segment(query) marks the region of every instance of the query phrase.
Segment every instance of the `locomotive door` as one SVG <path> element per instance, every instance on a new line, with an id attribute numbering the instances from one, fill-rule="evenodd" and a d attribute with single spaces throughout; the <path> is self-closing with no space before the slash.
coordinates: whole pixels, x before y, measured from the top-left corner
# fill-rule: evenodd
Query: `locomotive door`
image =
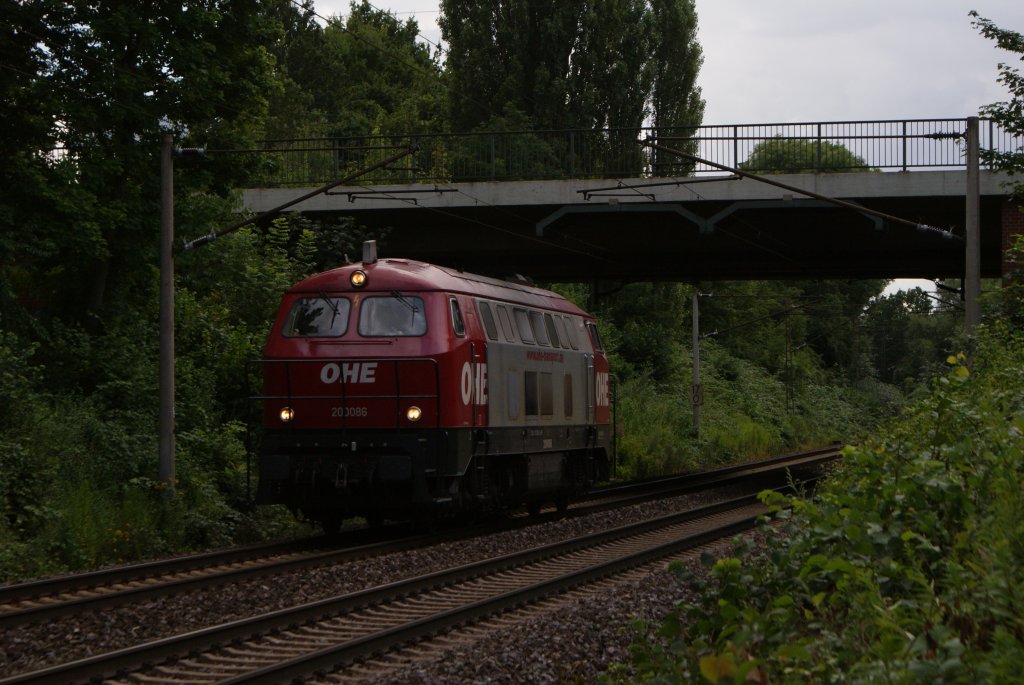
<path id="1" fill-rule="evenodd" d="M 479 416 L 480 412 L 481 398 L 481 383 L 480 376 L 482 372 L 476 342 L 470 342 L 469 346 L 470 352 L 471 385 L 470 394 L 471 425 L 474 429 L 484 423 Z"/>
<path id="2" fill-rule="evenodd" d="M 585 368 L 584 373 L 585 377 L 586 407 L 586 424 L 595 424 L 595 404 L 596 400 L 595 377 L 595 359 L 594 355 L 589 353 L 584 355 L 584 362 Z"/>

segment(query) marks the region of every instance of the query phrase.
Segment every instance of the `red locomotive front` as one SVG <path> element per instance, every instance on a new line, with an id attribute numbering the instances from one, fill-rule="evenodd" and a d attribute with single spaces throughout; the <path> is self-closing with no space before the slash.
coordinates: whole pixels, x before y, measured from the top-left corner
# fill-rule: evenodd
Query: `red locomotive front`
<path id="1" fill-rule="evenodd" d="M 556 294 L 405 260 L 376 260 L 372 245 L 363 262 L 316 275 L 287 290 L 261 360 L 263 375 L 263 425 L 258 502 L 282 503 L 333 530 L 345 517 L 360 515 L 372 520 L 447 509 L 492 508 L 552 494 L 564 499 L 606 473 L 608 433 L 607 362 L 586 334 L 584 314 Z M 554 413 L 553 376 L 560 377 L 561 415 Z M 544 329 L 545 316 L 551 328 L 538 334 L 529 329 L 531 317 Z M 519 332 L 512 323 L 518 317 L 527 323 Z"/>

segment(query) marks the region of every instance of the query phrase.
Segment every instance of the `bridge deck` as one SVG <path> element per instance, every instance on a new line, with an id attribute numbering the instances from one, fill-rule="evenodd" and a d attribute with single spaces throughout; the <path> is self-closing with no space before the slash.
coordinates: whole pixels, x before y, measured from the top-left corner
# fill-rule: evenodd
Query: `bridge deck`
<path id="1" fill-rule="evenodd" d="M 642 179 L 479 182 L 339 187 L 292 208 L 319 217 L 351 216 L 360 224 L 381 232 L 382 254 L 413 258 L 495 275 L 524 274 L 543 281 L 786 278 L 960 277 L 964 270 L 965 171 L 955 170 L 781 175 L 772 179 L 946 231 L 920 230 L 791 193 L 753 180 L 722 180 L 701 176 L 696 183 L 674 183 L 688 179 Z M 986 278 L 1000 275 L 1002 207 L 1006 201 L 1005 175 L 983 170 L 981 182 L 981 268 Z M 242 200 L 247 210 L 263 212 L 307 192 L 310 188 L 245 189 Z"/>

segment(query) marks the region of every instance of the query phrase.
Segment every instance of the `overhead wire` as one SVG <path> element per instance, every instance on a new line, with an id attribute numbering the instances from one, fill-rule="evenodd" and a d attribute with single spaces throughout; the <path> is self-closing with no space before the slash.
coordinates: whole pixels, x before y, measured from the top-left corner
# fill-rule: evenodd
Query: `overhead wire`
<path id="1" fill-rule="evenodd" d="M 433 46 L 438 54 L 446 51 L 440 44 L 434 42 L 425 36 L 422 32 L 418 31 L 416 35 L 429 45 Z M 439 10 L 435 11 L 409 12 L 399 13 L 388 10 L 387 13 L 392 14 L 397 17 L 399 14 L 410 15 L 434 13 L 439 13 Z M 379 12 L 383 13 L 386 12 L 367 0 L 367 5 Z M 417 29 L 420 27 L 417 21 Z"/>

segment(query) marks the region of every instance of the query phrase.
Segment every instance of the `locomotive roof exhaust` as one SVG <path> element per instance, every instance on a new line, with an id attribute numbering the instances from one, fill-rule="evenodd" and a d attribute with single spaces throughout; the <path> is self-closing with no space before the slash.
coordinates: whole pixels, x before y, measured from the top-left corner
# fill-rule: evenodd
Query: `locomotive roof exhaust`
<path id="1" fill-rule="evenodd" d="M 363 243 L 362 263 L 367 264 L 374 264 L 378 259 L 376 240 L 368 240 Z"/>

